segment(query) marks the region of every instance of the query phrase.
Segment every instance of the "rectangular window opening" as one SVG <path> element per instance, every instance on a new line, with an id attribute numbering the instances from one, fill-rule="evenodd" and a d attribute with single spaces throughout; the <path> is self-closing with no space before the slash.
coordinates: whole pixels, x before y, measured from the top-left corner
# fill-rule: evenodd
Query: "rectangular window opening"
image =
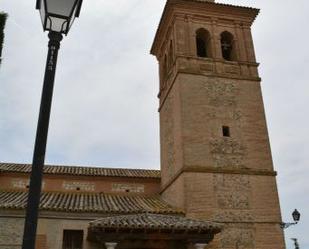
<path id="1" fill-rule="evenodd" d="M 224 138 L 225 137 L 230 137 L 230 128 L 227 126 L 222 126 L 222 130 Z"/>
<path id="2" fill-rule="evenodd" d="M 63 244 L 62 249 L 82 249 L 83 241 L 83 230 L 63 230 Z"/>

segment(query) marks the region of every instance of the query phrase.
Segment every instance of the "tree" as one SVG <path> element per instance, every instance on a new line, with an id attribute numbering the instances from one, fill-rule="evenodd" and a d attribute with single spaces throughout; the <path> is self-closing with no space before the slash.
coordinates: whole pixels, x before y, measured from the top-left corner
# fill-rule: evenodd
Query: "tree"
<path id="1" fill-rule="evenodd" d="M 7 17 L 7 14 L 2 12 L 0 12 L 0 63 L 1 65 L 2 55 L 2 51 L 4 40 L 4 29 Z"/>

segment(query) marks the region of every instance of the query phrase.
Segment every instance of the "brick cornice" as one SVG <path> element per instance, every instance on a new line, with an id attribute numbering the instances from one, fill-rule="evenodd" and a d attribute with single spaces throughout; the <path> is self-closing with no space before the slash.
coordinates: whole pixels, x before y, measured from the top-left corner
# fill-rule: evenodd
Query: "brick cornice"
<path id="1" fill-rule="evenodd" d="M 167 87 L 165 89 L 161 89 L 158 94 L 158 98 L 161 99 L 159 107 L 157 112 L 160 112 L 165 102 L 177 79 L 178 75 L 183 74 L 187 74 L 194 75 L 203 76 L 211 78 L 217 78 L 241 80 L 246 80 L 250 81 L 261 82 L 261 78 L 259 77 L 248 76 L 238 75 L 234 75 L 225 73 L 213 72 L 210 74 L 206 75 L 199 72 L 195 72 L 194 70 L 190 69 L 179 69 L 179 66 L 177 65 L 178 59 L 195 60 L 199 62 L 206 62 L 214 64 L 218 62 L 223 63 L 226 65 L 231 65 L 240 66 L 242 65 L 259 67 L 259 63 L 253 62 L 238 61 L 232 62 L 226 61 L 222 59 L 205 58 L 201 58 L 189 56 L 179 55 L 175 55 L 175 60 L 171 68 L 173 68 L 176 70 L 170 70 L 166 79 L 165 79 Z"/>
<path id="2" fill-rule="evenodd" d="M 218 168 L 203 166 L 183 166 L 185 167 L 181 168 L 169 182 L 163 185 L 161 189 L 160 194 L 161 194 L 175 182 L 181 174 L 186 173 L 207 173 L 226 174 L 238 174 L 245 175 L 266 176 L 276 176 L 278 172 L 274 171 L 266 170 L 245 169 L 238 169 Z"/>

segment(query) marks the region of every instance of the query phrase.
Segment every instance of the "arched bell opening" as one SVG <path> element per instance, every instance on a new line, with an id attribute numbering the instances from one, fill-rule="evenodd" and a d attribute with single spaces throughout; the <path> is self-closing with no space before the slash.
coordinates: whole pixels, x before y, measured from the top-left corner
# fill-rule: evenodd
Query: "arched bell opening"
<path id="1" fill-rule="evenodd" d="M 222 55 L 223 59 L 224 59 L 228 61 L 236 61 L 237 59 L 236 53 L 235 50 L 235 43 L 234 36 L 229 32 L 225 31 L 221 33 L 221 47 Z"/>
<path id="2" fill-rule="evenodd" d="M 201 28 L 196 31 L 196 55 L 199 57 L 206 58 L 210 58 L 212 57 L 211 40 L 210 32 L 203 28 Z"/>

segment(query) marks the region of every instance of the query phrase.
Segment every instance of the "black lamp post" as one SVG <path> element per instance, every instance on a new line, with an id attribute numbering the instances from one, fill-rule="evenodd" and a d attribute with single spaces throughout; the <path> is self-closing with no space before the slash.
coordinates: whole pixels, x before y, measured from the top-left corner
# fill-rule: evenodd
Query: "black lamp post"
<path id="1" fill-rule="evenodd" d="M 40 199 L 43 171 L 45 156 L 49 122 L 51 105 L 58 52 L 62 38 L 62 34 L 68 35 L 67 34 L 75 18 L 79 16 L 82 3 L 82 0 L 37 0 L 36 7 L 40 12 L 42 22 L 44 31 L 49 31 L 48 38 L 49 36 L 48 51 L 42 94 L 35 142 L 30 182 L 25 221 L 23 239 L 22 249 L 35 249 L 35 242 L 37 225 Z"/>
<path id="2" fill-rule="evenodd" d="M 300 218 L 300 214 L 297 209 L 295 209 L 292 214 L 292 215 L 294 222 L 282 223 L 280 224 L 282 229 L 285 229 L 291 226 L 291 225 L 295 225 L 299 222 Z"/>
<path id="3" fill-rule="evenodd" d="M 294 243 L 295 249 L 300 249 L 299 244 L 297 238 L 292 238 L 290 239 L 294 241 Z"/>

